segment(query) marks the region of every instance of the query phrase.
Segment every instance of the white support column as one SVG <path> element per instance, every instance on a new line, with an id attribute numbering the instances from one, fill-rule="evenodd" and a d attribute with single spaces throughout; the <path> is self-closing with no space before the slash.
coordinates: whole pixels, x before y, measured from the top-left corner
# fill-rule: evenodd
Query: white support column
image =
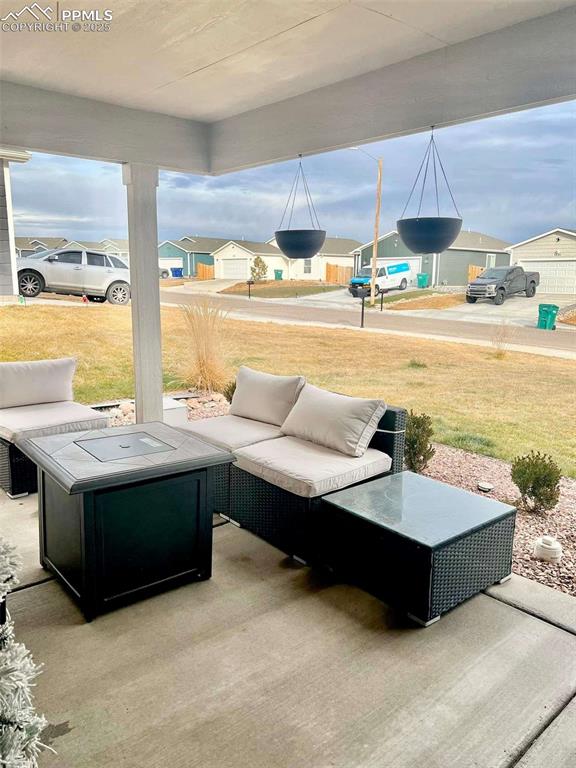
<path id="1" fill-rule="evenodd" d="M 163 392 L 158 252 L 157 209 L 156 191 L 158 184 L 158 167 L 137 163 L 123 164 L 123 183 L 127 186 L 128 219 L 131 285 L 131 299 L 136 415 L 136 422 L 162 421 L 163 414 L 162 401 Z"/>
<path id="2" fill-rule="evenodd" d="M 0 297 L 11 297 L 11 301 L 19 294 L 16 261 L 16 253 L 9 162 L 25 163 L 30 159 L 29 152 L 5 149 L 0 147 Z"/>

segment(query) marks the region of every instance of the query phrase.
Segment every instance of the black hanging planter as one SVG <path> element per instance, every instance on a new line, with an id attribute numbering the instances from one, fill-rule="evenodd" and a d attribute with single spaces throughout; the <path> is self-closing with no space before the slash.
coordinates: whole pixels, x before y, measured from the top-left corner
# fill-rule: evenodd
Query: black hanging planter
<path id="1" fill-rule="evenodd" d="M 294 230 L 279 230 L 275 232 L 276 243 L 282 252 L 290 259 L 306 259 L 311 258 L 319 252 L 325 241 L 326 235 L 326 231 L 319 229 L 296 229 Z"/>
<path id="2" fill-rule="evenodd" d="M 461 230 L 462 224 L 462 219 L 445 217 L 422 217 L 397 220 L 397 228 L 401 239 L 408 249 L 417 254 L 439 253 L 445 250 L 453 244 Z"/>
<path id="3" fill-rule="evenodd" d="M 308 259 L 313 257 L 321 250 L 326 238 L 326 231 L 321 229 L 303 169 L 300 155 L 299 166 L 283 214 L 279 229 L 275 233 L 276 245 L 290 259 Z M 302 178 L 303 186 L 312 226 L 310 229 L 290 229 L 300 178 Z M 290 212 L 287 229 L 281 229 L 289 206 Z"/>
<path id="4" fill-rule="evenodd" d="M 403 212 L 401 217 L 397 222 L 397 230 L 402 241 L 410 251 L 416 254 L 440 253 L 450 247 L 455 241 L 461 231 L 462 219 L 458 210 L 439 155 L 434 138 L 434 132 L 432 127 L 430 140 Z M 432 164 L 436 202 L 437 216 L 420 216 L 425 188 L 431 159 Z M 448 217 L 440 216 L 440 208 L 438 190 L 437 161 L 450 195 L 457 217 Z M 424 172 L 421 188 L 417 216 L 412 218 L 403 218 L 418 183 L 424 168 Z"/>

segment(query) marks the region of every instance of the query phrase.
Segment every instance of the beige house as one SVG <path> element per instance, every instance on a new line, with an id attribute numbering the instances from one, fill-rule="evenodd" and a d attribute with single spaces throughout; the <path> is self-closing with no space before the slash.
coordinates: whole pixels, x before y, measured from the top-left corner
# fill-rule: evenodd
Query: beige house
<path id="1" fill-rule="evenodd" d="M 67 244 L 68 240 L 63 237 L 15 237 L 16 256 L 21 257 L 28 257 L 38 252 L 59 248 Z"/>
<path id="2" fill-rule="evenodd" d="M 288 259 L 277 247 L 274 239 L 267 242 L 241 241 L 230 241 L 213 252 L 215 274 L 215 278 L 245 280 L 250 277 L 250 269 L 256 256 L 260 256 L 268 266 L 267 279 L 274 279 L 276 272 L 282 272 L 282 279 L 303 280 L 318 280 L 325 281 L 329 265 L 348 267 L 353 271 L 356 265 L 357 251 L 361 244 L 359 241 L 347 238 L 326 238 L 324 245 L 319 253 L 313 258 L 300 260 Z"/>
<path id="3" fill-rule="evenodd" d="M 511 263 L 517 264 L 527 270 L 540 272 L 540 284 L 539 291 L 543 293 L 560 294 L 576 294 L 576 230 L 570 230 L 558 228 L 513 245 L 508 249 L 511 255 Z"/>

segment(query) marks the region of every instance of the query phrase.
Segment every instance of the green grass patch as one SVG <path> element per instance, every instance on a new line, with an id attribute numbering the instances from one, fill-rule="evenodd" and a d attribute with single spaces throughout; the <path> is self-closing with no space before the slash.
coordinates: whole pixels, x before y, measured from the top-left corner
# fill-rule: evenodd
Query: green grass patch
<path id="1" fill-rule="evenodd" d="M 407 368 L 416 369 L 424 369 L 429 368 L 427 364 L 421 361 L 415 359 L 411 359 L 406 366 Z"/>

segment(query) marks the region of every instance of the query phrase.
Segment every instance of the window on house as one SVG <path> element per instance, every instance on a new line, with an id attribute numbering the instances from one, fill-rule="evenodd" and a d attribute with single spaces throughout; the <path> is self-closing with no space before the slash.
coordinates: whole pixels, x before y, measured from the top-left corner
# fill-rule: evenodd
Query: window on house
<path id="1" fill-rule="evenodd" d="M 310 259 L 305 259 L 304 262 L 304 268 L 303 270 L 304 274 L 311 274 L 312 268 L 312 260 Z"/>

